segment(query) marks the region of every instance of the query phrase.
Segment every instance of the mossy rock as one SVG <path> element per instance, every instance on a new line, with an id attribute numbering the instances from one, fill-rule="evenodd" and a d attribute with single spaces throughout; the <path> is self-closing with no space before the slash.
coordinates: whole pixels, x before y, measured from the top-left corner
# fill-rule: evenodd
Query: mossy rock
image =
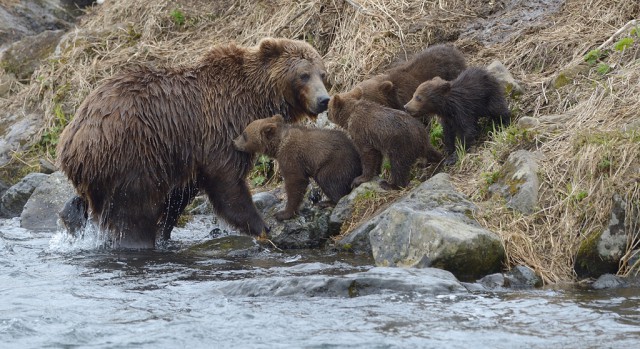
<path id="1" fill-rule="evenodd" d="M 597 277 L 604 274 L 611 273 L 615 274 L 618 269 L 618 261 L 603 258 L 598 251 L 598 243 L 603 232 L 596 231 L 588 235 L 586 239 L 581 243 L 575 259 L 574 269 L 578 277 Z"/>

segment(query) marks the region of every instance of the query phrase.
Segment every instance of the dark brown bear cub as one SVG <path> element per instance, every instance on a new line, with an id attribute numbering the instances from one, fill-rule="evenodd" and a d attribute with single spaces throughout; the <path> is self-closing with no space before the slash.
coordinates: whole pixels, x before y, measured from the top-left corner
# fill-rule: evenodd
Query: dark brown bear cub
<path id="1" fill-rule="evenodd" d="M 466 149 L 475 142 L 479 132 L 478 119 L 485 116 L 495 123 L 507 126 L 510 121 L 510 113 L 502 85 L 489 73 L 485 70 L 480 68 L 471 68 L 466 70 L 457 78 L 450 82 L 437 77 L 421 84 L 416 90 L 411 100 L 405 105 L 405 109 L 413 116 L 419 116 L 429 112 L 439 115 L 443 127 L 445 152 L 448 157 L 445 163 L 452 164 L 456 162 L 455 142 L 457 137 Z"/>
<path id="2" fill-rule="evenodd" d="M 387 189 L 395 189 L 408 186 L 411 167 L 417 158 L 425 158 L 430 162 L 435 163 L 441 160 L 441 154 L 430 145 L 426 129 L 419 121 L 402 111 L 386 107 L 362 98 L 362 90 L 358 87 L 349 92 L 333 96 L 329 104 L 328 119 L 345 129 L 353 140 L 360 155 L 363 171 L 362 175 L 354 179 L 353 183 L 354 187 L 371 180 L 375 176 L 380 174 L 383 156 L 387 156 L 391 164 L 391 183 L 383 182 L 383 187 Z"/>
<path id="3" fill-rule="evenodd" d="M 316 129 L 287 125 L 280 114 L 273 117 L 254 121 L 249 124 L 241 135 L 234 140 L 235 149 L 249 153 L 261 153 L 276 159 L 279 163 L 281 172 L 284 179 L 287 201 L 285 209 L 275 214 L 278 220 L 285 220 L 293 217 L 297 212 L 301 204 L 311 176 L 333 204 L 351 191 L 351 182 L 363 172 L 357 150 L 344 132 L 336 130 Z"/>
<path id="4" fill-rule="evenodd" d="M 391 108 L 402 110 L 404 105 L 411 99 L 414 92 L 421 83 L 438 76 L 446 80 L 454 80 L 466 67 L 466 62 L 461 52 L 451 45 L 441 44 L 431 46 L 404 62 L 390 69 L 385 73 L 364 81 L 356 85 L 363 89 L 363 98 Z"/>

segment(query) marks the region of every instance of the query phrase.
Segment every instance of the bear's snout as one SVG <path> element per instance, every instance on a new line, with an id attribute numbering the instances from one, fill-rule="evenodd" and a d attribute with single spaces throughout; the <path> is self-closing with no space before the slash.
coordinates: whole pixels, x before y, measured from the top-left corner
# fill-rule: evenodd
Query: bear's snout
<path id="1" fill-rule="evenodd" d="M 317 105 L 318 113 L 321 113 L 327 110 L 329 105 L 330 97 L 327 95 L 323 96 L 318 97 L 317 101 Z"/>

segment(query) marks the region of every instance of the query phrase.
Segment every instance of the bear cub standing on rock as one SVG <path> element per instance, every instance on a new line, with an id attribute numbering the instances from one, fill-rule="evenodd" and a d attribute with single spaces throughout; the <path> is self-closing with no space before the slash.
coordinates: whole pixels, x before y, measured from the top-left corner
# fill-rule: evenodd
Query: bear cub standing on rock
<path id="1" fill-rule="evenodd" d="M 351 191 L 351 182 L 362 173 L 360 159 L 354 145 L 344 132 L 336 130 L 316 129 L 287 125 L 280 114 L 273 117 L 254 121 L 249 124 L 240 136 L 234 140 L 234 145 L 237 150 L 249 153 L 261 153 L 276 159 L 280 166 L 280 170 L 284 179 L 287 201 L 285 209 L 275 214 L 277 220 L 284 220 L 292 218 L 297 212 L 306 192 L 310 176 L 314 179 L 333 204 Z"/>
<path id="2" fill-rule="evenodd" d="M 408 186 L 411 167 L 417 158 L 425 158 L 432 163 L 438 163 L 442 158 L 441 154 L 430 145 L 427 131 L 421 123 L 403 111 L 385 107 L 379 104 L 363 99 L 363 91 L 358 87 L 349 92 L 333 96 L 329 101 L 328 119 L 345 129 L 353 140 L 360 155 L 363 171 L 362 175 L 354 179 L 353 183 L 354 187 L 371 180 L 375 176 L 380 174 L 383 156 L 387 156 L 391 164 L 391 174 L 390 183 L 382 182 L 383 189 L 396 189 Z"/>
<path id="3" fill-rule="evenodd" d="M 486 117 L 494 122 L 505 126 L 509 124 L 511 114 L 505 96 L 503 86 L 489 73 L 485 70 L 480 68 L 471 68 L 464 71 L 454 81 L 447 81 L 437 77 L 423 83 L 417 88 L 412 98 L 405 106 L 405 110 L 413 116 L 420 116 L 426 113 L 434 113 L 439 115 L 443 128 L 444 146 L 447 157 L 445 164 L 454 164 L 457 160 L 455 149 L 456 136 L 467 150 L 475 141 L 479 132 L 478 122 L 480 117 Z"/>

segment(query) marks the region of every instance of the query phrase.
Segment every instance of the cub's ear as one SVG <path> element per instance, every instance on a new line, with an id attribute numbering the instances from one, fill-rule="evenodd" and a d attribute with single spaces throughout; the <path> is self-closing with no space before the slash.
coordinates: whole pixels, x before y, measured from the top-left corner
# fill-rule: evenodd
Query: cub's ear
<path id="1" fill-rule="evenodd" d="M 343 101 L 342 100 L 338 94 L 335 95 L 331 97 L 330 106 L 332 106 L 334 108 L 339 108 L 341 105 Z"/>
<path id="2" fill-rule="evenodd" d="M 383 81 L 380 86 L 381 90 L 385 92 L 391 92 L 395 90 L 395 87 L 392 81 L 386 80 L 387 81 Z"/>
<path id="3" fill-rule="evenodd" d="M 441 91 L 444 93 L 448 93 L 451 89 L 451 83 L 448 81 L 444 81 L 441 85 Z"/>
<path id="4" fill-rule="evenodd" d="M 355 87 L 353 91 L 352 97 L 356 100 L 357 100 L 361 99 L 363 95 L 363 91 L 361 87 Z"/>
<path id="5" fill-rule="evenodd" d="M 262 57 L 267 58 L 271 58 L 280 55 L 283 50 L 282 46 L 278 40 L 273 38 L 265 38 L 260 41 L 259 46 L 259 50 Z"/>
<path id="6" fill-rule="evenodd" d="M 261 132 L 264 138 L 265 137 L 267 139 L 271 139 L 274 135 L 276 131 L 277 125 L 274 123 L 269 123 L 262 128 Z"/>
<path id="7" fill-rule="evenodd" d="M 277 123 L 283 123 L 285 122 L 283 116 L 281 114 L 277 114 L 272 117 L 272 120 Z"/>

